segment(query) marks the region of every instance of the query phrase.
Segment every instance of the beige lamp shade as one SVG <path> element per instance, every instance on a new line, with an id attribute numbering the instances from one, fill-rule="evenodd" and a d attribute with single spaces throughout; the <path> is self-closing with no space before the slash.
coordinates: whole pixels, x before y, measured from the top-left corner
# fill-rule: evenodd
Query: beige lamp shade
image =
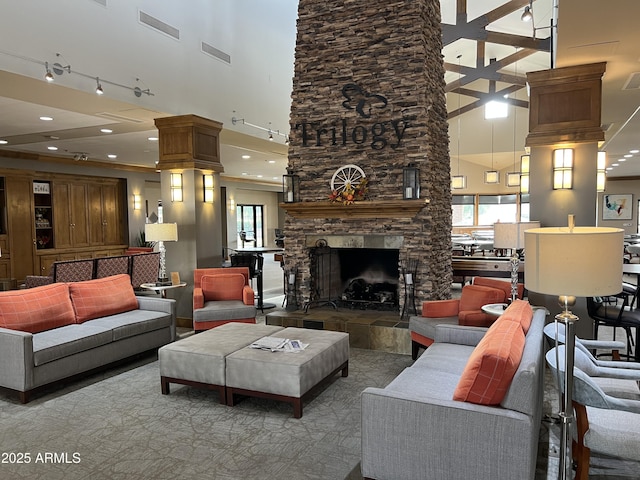
<path id="1" fill-rule="evenodd" d="M 525 246 L 524 232 L 529 229 L 536 228 L 540 228 L 540 222 L 536 221 L 527 222 L 505 223 L 500 222 L 494 224 L 494 248 L 503 249 L 523 249 Z"/>
<path id="2" fill-rule="evenodd" d="M 145 241 L 160 241 L 164 242 L 169 241 L 178 241 L 177 223 L 155 223 L 153 224 L 145 224 Z"/>
<path id="3" fill-rule="evenodd" d="M 599 227 L 574 227 L 570 231 L 569 227 L 532 228 L 525 232 L 525 249 L 526 253 L 525 286 L 530 291 L 550 295 L 584 297 L 618 294 L 622 288 L 623 242 L 624 233 L 622 229 Z"/>

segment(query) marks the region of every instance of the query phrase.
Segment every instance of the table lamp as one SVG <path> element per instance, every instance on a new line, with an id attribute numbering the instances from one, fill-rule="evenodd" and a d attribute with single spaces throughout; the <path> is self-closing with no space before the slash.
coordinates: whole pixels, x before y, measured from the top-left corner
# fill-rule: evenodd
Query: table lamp
<path id="1" fill-rule="evenodd" d="M 160 255 L 160 263 L 159 276 L 156 286 L 168 285 L 172 285 L 166 274 L 166 250 L 164 244 L 167 241 L 178 241 L 177 223 L 154 223 L 152 224 L 145 224 L 145 240 L 150 241 L 158 242 L 158 244 Z"/>
<path id="2" fill-rule="evenodd" d="M 530 291 L 542 294 L 559 295 L 559 302 L 565 310 L 555 317 L 556 322 L 565 323 L 565 347 L 564 394 L 560 414 L 561 426 L 559 479 L 571 479 L 571 423 L 573 419 L 573 408 L 572 403 L 575 336 L 575 323 L 579 318 L 569 310 L 575 302 L 575 297 L 605 296 L 620 293 L 622 286 L 623 243 L 623 229 L 596 227 L 574 227 L 573 215 L 569 215 L 569 227 L 557 227 L 529 229 L 524 233 L 526 254 L 525 287 Z"/>
<path id="3" fill-rule="evenodd" d="M 535 221 L 529 222 L 503 223 L 502 222 L 494 223 L 494 249 L 512 249 L 513 253 L 510 260 L 511 266 L 511 303 L 517 299 L 518 272 L 522 250 L 525 246 L 524 233 L 528 229 L 540 227 L 540 222 Z"/>

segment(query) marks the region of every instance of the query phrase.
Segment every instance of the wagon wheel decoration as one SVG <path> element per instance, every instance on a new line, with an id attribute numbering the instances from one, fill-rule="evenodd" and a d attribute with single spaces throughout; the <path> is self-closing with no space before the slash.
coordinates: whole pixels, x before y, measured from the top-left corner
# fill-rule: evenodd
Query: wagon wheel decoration
<path id="1" fill-rule="evenodd" d="M 366 177 L 364 171 L 356 165 L 349 164 L 337 169 L 333 175 L 330 184 L 332 191 L 336 191 L 340 193 L 349 187 L 353 188 L 357 187 L 361 180 Z"/>
<path id="2" fill-rule="evenodd" d="M 352 204 L 355 200 L 364 200 L 368 190 L 366 175 L 362 169 L 356 165 L 350 164 L 338 168 L 332 176 L 330 184 L 332 192 L 329 199 L 334 202 L 340 202 L 346 205 Z"/>

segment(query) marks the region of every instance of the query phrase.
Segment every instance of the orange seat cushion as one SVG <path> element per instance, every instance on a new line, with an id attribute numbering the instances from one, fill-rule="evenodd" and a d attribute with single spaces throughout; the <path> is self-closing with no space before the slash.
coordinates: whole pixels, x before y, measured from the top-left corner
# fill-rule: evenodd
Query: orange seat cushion
<path id="1" fill-rule="evenodd" d="M 69 295 L 69 290 L 66 284 L 58 283 L 22 290 L 16 290 L 0 292 L 0 327 L 32 333 L 36 333 L 75 323 L 75 317 L 73 307 Z"/>
<path id="2" fill-rule="evenodd" d="M 226 274 L 219 274 L 214 276 L 204 275 L 201 280 L 201 285 L 205 301 L 239 300 L 243 300 L 243 290 L 245 283 L 245 277 L 239 273 L 228 273 Z"/>
<path id="3" fill-rule="evenodd" d="M 99 279 L 69 283 L 68 287 L 76 318 L 76 323 L 81 323 L 93 319 L 138 309 L 138 302 L 133 289 L 129 275 L 125 274 L 120 274 Z"/>
<path id="4" fill-rule="evenodd" d="M 525 336 L 519 323 L 509 321 L 503 322 L 499 321 L 493 324 L 471 354 L 454 393 L 454 400 L 486 405 L 497 405 L 502 401 L 507 391 L 520 362 L 525 342 Z"/>

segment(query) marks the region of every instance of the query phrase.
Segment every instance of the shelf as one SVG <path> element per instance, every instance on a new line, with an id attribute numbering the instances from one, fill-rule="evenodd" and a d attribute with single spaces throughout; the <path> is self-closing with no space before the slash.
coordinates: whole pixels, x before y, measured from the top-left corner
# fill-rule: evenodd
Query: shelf
<path id="1" fill-rule="evenodd" d="M 342 218 L 346 219 L 353 218 L 412 218 L 423 208 L 429 203 L 429 200 L 422 199 L 416 200 L 396 200 L 368 201 L 356 202 L 351 205 L 345 205 L 326 201 L 310 202 L 282 203 L 278 204 L 282 208 L 290 215 L 297 218 Z"/>

